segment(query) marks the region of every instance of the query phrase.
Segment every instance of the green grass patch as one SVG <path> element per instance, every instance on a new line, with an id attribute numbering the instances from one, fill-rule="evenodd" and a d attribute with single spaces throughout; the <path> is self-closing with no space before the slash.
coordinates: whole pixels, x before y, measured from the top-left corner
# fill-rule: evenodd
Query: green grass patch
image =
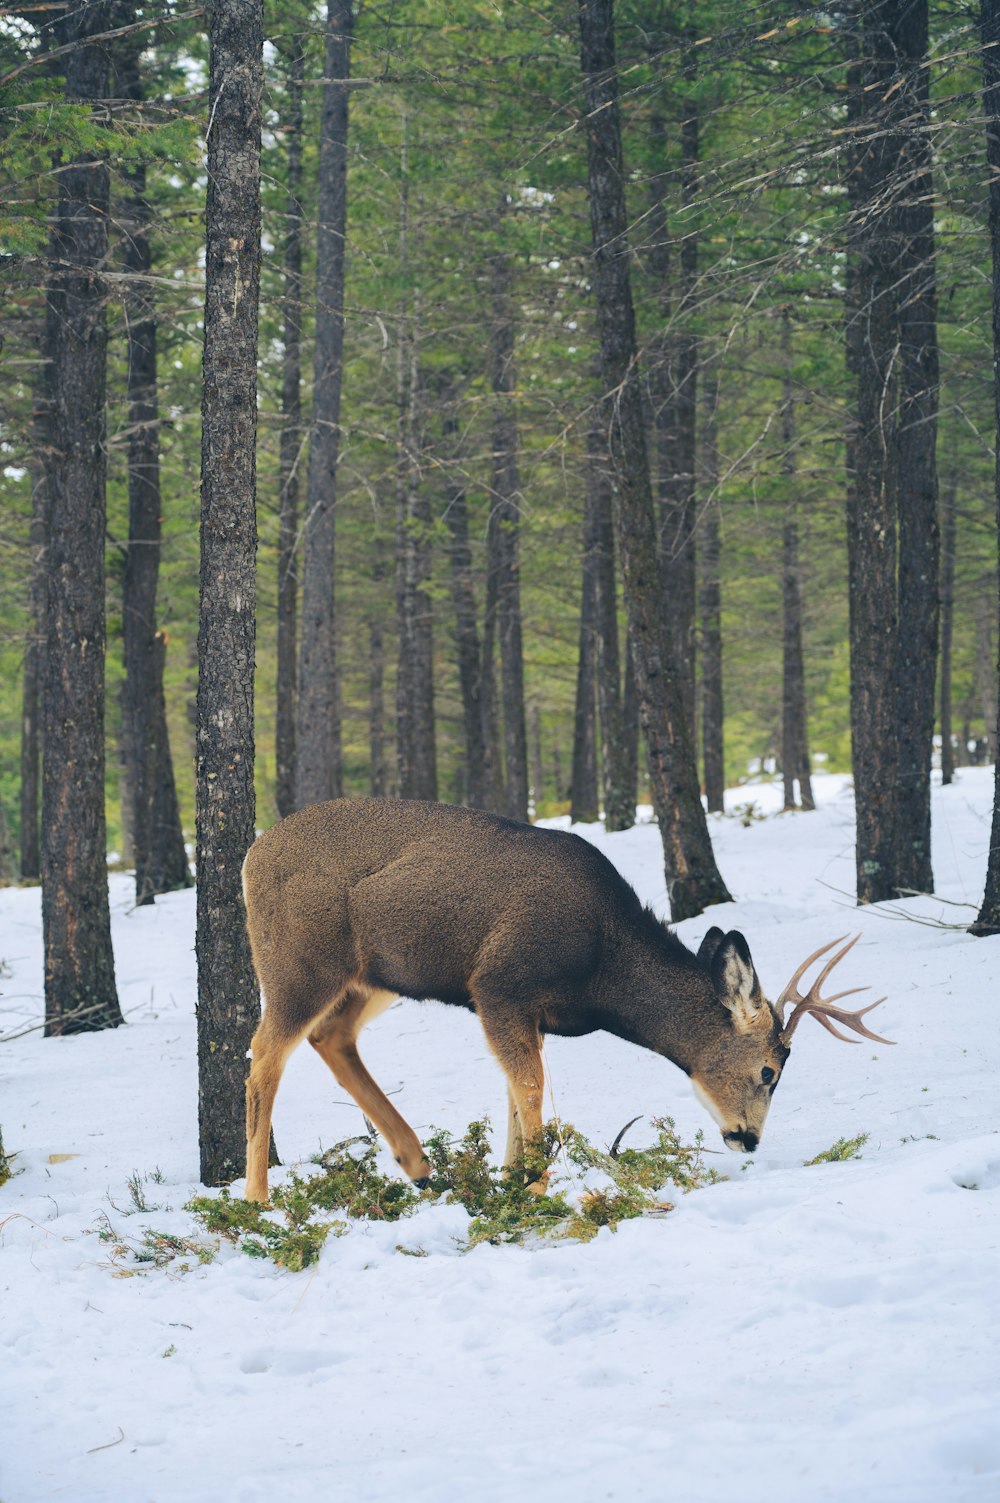
<path id="1" fill-rule="evenodd" d="M 613 1153 L 599 1150 L 571 1127 L 548 1123 L 539 1142 L 530 1145 L 518 1170 L 508 1174 L 490 1161 L 489 1121 L 474 1121 L 460 1139 L 440 1131 L 425 1145 L 431 1166 L 430 1185 L 424 1192 L 377 1169 L 377 1142 L 370 1137 L 345 1140 L 313 1160 L 318 1172 L 307 1176 L 294 1172 L 273 1190 L 270 1207 L 233 1198 L 225 1189 L 216 1197 L 197 1197 L 186 1206 L 209 1232 L 239 1246 L 248 1256 L 269 1257 L 281 1267 L 299 1271 L 317 1259 L 328 1237 L 343 1235 L 353 1220 L 397 1221 L 410 1215 L 420 1205 L 441 1200 L 462 1205 L 471 1216 L 464 1251 L 486 1242 L 523 1244 L 562 1238 L 590 1241 L 604 1225 L 615 1229 L 623 1220 L 668 1213 L 674 1206 L 664 1193 L 684 1193 L 723 1178 L 704 1164 L 701 1137 L 691 1146 L 682 1143 L 671 1120 L 655 1120 L 656 1139 L 650 1147 Z M 580 1192 L 581 1176 L 599 1171 L 606 1184 Z M 420 1257 L 423 1249 L 399 1243 L 398 1251 Z M 556 1183 L 552 1189 L 538 1190 L 546 1174 Z"/>
<path id="2" fill-rule="evenodd" d="M 860 1151 L 871 1136 L 867 1133 L 863 1133 L 851 1139 L 840 1138 L 831 1147 L 805 1162 L 806 1167 L 827 1163 L 841 1162 L 861 1157 Z"/>

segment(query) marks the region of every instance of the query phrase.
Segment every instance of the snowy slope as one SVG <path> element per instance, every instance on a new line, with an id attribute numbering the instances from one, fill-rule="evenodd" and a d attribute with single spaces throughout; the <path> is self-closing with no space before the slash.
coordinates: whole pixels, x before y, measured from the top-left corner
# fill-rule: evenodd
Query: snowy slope
<path id="1" fill-rule="evenodd" d="M 553 1110 L 603 1144 L 633 1115 L 672 1115 L 687 1137 L 701 1127 L 729 1181 L 680 1200 L 675 1214 L 602 1232 L 592 1244 L 458 1251 L 467 1217 L 460 1208 L 431 1205 L 397 1225 L 360 1225 L 328 1244 L 317 1267 L 289 1275 L 225 1247 L 208 1267 L 122 1278 L 96 1230 L 193 1232 L 182 1205 L 197 1188 L 193 893 L 132 911 L 128 879 L 111 880 L 119 986 L 129 1026 L 111 1033 L 46 1041 L 35 1031 L 0 1047 L 0 1124 L 20 1172 L 0 1193 L 0 1498 L 4 1503 L 325 1500 L 507 1501 L 521 1487 L 548 1503 L 670 1499 L 674 1503 L 834 1500 L 953 1503 L 1000 1499 L 998 993 L 1000 943 L 937 927 L 973 917 L 985 869 L 993 773 L 968 769 L 933 801 L 939 897 L 859 911 L 852 908 L 853 808 L 844 779 L 820 778 L 817 813 L 712 823 L 721 868 L 738 901 L 679 927 L 692 946 L 712 923 L 743 928 L 772 997 L 804 954 L 840 933 L 861 929 L 842 984 L 869 984 L 889 997 L 875 1024 L 898 1045 L 845 1047 L 805 1020 L 754 1160 L 728 1154 L 677 1069 L 605 1035 L 546 1043 Z M 473 1018 L 457 1010 L 405 1002 L 376 1022 L 363 1040 L 372 1072 L 420 1134 L 437 1125 L 458 1132 L 484 1111 L 505 1122 L 503 1083 Z M 288 1164 L 359 1129 L 360 1115 L 309 1049 L 291 1060 L 276 1104 L 275 1137 Z M 41 1018 L 41 946 L 38 890 L 0 891 L 0 1034 Z M 664 889 L 658 834 L 649 824 L 617 836 L 584 830 L 661 912 Z M 871 1134 L 860 1161 L 802 1167 L 837 1137 Z M 129 1218 L 128 1175 L 157 1169 L 164 1180 L 145 1189 L 163 1209 Z M 737 789 L 732 803 L 775 809 L 773 789 Z"/>

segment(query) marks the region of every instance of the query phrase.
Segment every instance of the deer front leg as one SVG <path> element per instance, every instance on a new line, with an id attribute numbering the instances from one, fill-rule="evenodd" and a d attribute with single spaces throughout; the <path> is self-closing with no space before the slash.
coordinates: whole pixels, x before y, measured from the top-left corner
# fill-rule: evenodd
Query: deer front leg
<path id="1" fill-rule="evenodd" d="M 542 1134 L 542 1110 L 544 1079 L 540 1038 L 536 1024 L 511 1012 L 510 1006 L 492 1006 L 477 999 L 477 1011 L 489 1044 L 507 1078 L 509 1111 L 507 1148 L 504 1164 L 505 1170 L 523 1172 L 525 1145 L 539 1142 Z M 529 1184 L 533 1193 L 544 1194 L 548 1178 L 547 1172 Z"/>

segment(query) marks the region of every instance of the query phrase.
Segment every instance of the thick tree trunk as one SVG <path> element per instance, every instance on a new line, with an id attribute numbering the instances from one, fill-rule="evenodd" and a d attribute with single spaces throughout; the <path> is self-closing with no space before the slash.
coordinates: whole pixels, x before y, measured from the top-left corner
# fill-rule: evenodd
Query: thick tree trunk
<path id="1" fill-rule="evenodd" d="M 317 293 L 313 397 L 304 530 L 302 612 L 296 742 L 296 803 L 298 807 L 341 795 L 342 777 L 334 604 L 334 527 L 339 449 L 344 327 L 344 283 L 347 189 L 348 86 L 352 29 L 352 0 L 328 0 L 319 171 L 319 216 L 317 242 Z"/>
<path id="2" fill-rule="evenodd" d="M 786 307 L 782 320 L 783 397 L 781 430 L 782 444 L 782 472 L 786 480 L 785 515 L 782 531 L 783 674 L 782 761 L 785 810 L 796 809 L 795 785 L 797 781 L 802 810 L 814 810 L 808 744 L 803 643 L 803 614 L 797 513 L 794 390 L 792 379 L 793 356 L 790 313 Z"/>
<path id="3" fill-rule="evenodd" d="M 106 161 L 92 153 L 69 164 L 59 174 L 60 193 L 54 233 L 49 302 L 47 487 L 48 491 L 48 644 L 45 675 L 41 876 L 45 974 L 45 1033 L 50 1035 L 115 1027 L 123 1021 L 116 992 L 109 914 L 105 812 L 104 673 L 105 648 L 106 294 L 103 277 L 108 251 L 109 174 Z M 74 104 L 100 100 L 107 94 L 108 66 L 104 45 L 90 40 L 109 28 L 108 5 L 93 4 L 76 11 L 61 23 L 66 42 L 75 44 L 66 55 L 66 98 Z"/>
<path id="4" fill-rule="evenodd" d="M 304 52 L 302 38 L 292 37 L 288 65 L 288 97 L 286 131 L 288 146 L 284 255 L 283 350 L 279 476 L 279 509 L 275 757 L 275 798 L 279 818 L 289 815 L 295 807 L 295 738 L 298 572 L 297 567 L 299 467 L 302 433 L 301 402 L 302 207 L 299 199 L 303 124 Z"/>
<path id="5" fill-rule="evenodd" d="M 958 477 L 957 467 L 952 467 L 943 502 L 940 601 L 941 627 L 940 662 L 940 713 L 942 786 L 952 783 L 955 767 L 952 721 L 952 649 L 956 537 L 956 508 Z"/>
<path id="6" fill-rule="evenodd" d="M 702 679 L 702 752 L 706 802 L 709 812 L 723 812 L 725 783 L 724 766 L 723 646 L 721 623 L 721 553 L 718 446 L 717 441 L 718 382 L 714 376 L 704 383 L 705 411 L 703 426 L 704 515 L 702 521 L 702 555 L 700 596 Z"/>
<path id="7" fill-rule="evenodd" d="M 629 275 L 627 229 L 618 108 L 612 0 L 580 0 L 581 56 L 585 101 L 593 259 L 592 279 L 597 302 L 605 395 L 613 394 L 610 450 L 615 492 L 616 529 L 624 576 L 626 601 L 654 803 L 664 845 L 665 875 L 674 920 L 696 915 L 710 904 L 730 900 L 712 853 L 685 714 L 683 690 L 671 654 L 669 635 L 665 629 L 641 397 L 636 364 L 635 323 Z"/>
<path id="8" fill-rule="evenodd" d="M 596 721 L 595 674 L 595 619 L 594 520 L 591 509 L 585 510 L 582 558 L 582 583 L 579 616 L 579 637 L 570 800 L 570 817 L 573 822 L 595 822 L 599 817 Z"/>
<path id="9" fill-rule="evenodd" d="M 242 861 L 255 836 L 254 755 L 255 498 L 256 370 L 260 260 L 260 155 L 263 29 L 262 0 L 216 0 L 210 15 L 211 64 L 208 106 L 205 335 L 203 364 L 200 619 L 197 724 L 197 910 L 199 1118 L 202 1181 L 213 1186 L 239 1177 L 245 1166 L 244 1097 L 247 1052 L 260 1013 L 246 929 L 241 890 Z"/>
<path id="10" fill-rule="evenodd" d="M 930 782 L 935 710 L 935 674 L 938 646 L 938 496 L 936 454 L 939 376 L 933 174 L 931 162 L 927 0 L 897 0 L 893 40 L 902 86 L 894 95 L 902 140 L 896 170 L 898 178 L 896 295 L 898 307 L 900 381 L 896 474 L 898 501 L 898 630 L 896 700 L 898 772 L 896 790 L 897 859 L 895 883 L 900 890 L 932 892 Z"/>
<path id="11" fill-rule="evenodd" d="M 927 0 L 865 0 L 860 8 L 861 34 L 849 66 L 848 113 L 853 140 L 848 152 L 849 244 L 856 295 L 848 357 L 858 379 L 858 414 L 853 444 L 854 476 L 849 492 L 848 533 L 851 604 L 852 722 L 857 817 L 858 902 L 879 901 L 901 891 L 930 890 L 930 777 L 938 607 L 937 483 L 935 461 L 938 373 L 932 179 L 928 139 Z"/>
<path id="12" fill-rule="evenodd" d="M 502 248 L 491 257 L 493 434 L 492 497 L 490 528 L 495 534 L 499 567 L 497 582 L 497 613 L 504 740 L 506 814 L 521 821 L 528 819 L 528 782 L 520 590 L 520 515 L 521 503 L 515 399 L 516 379 L 510 262 Z M 502 235 L 503 205 L 497 223 L 497 233 Z"/>
<path id="13" fill-rule="evenodd" d="M 853 307 L 849 309 L 848 362 L 857 379 L 857 410 L 849 457 L 853 462 L 853 477 L 848 489 L 847 528 L 849 569 L 852 743 L 857 822 L 856 853 L 858 903 L 879 902 L 896 893 L 896 674 L 897 620 L 896 609 L 895 402 L 896 368 L 895 272 L 887 207 L 892 195 L 894 152 L 881 104 L 895 76 L 892 53 L 879 0 L 864 0 L 860 59 L 849 65 L 848 118 L 856 133 L 848 157 L 848 245 L 852 268 Z"/>
<path id="14" fill-rule="evenodd" d="M 20 875 L 22 880 L 34 882 L 40 878 L 39 809 L 39 783 L 41 744 L 41 696 L 45 673 L 46 632 L 46 483 L 43 459 L 46 444 L 44 413 L 44 378 L 41 391 L 36 398 L 35 432 L 36 454 L 32 474 L 32 510 L 29 539 L 31 616 L 23 666 L 20 774 Z"/>
<path id="15" fill-rule="evenodd" d="M 608 448 L 608 416 L 597 401 L 592 407 L 587 433 L 586 502 L 593 540 L 595 670 L 601 737 L 601 769 L 606 829 L 613 832 L 630 828 L 635 822 L 636 758 L 631 756 L 625 725 L 621 682 L 615 571 L 613 489 Z"/>

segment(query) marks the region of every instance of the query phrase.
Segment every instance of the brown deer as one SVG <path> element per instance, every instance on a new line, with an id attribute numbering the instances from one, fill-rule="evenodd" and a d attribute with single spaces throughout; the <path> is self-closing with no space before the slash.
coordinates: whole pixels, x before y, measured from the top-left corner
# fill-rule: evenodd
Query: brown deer
<path id="1" fill-rule="evenodd" d="M 804 961 L 775 1005 L 764 998 L 744 936 L 712 927 L 695 955 L 641 902 L 629 884 L 594 846 L 574 834 L 524 825 L 480 811 L 426 802 L 344 798 L 307 807 L 264 832 L 245 857 L 243 884 L 253 957 L 265 998 L 264 1017 L 253 1039 L 247 1094 L 247 1197 L 266 1201 L 268 1144 L 273 1103 L 286 1059 L 304 1035 L 386 1139 L 403 1171 L 420 1187 L 430 1170 L 420 1141 L 366 1071 L 356 1048 L 359 1031 L 401 995 L 473 1009 L 507 1078 L 509 1113 L 505 1164 L 513 1167 L 542 1128 L 543 1072 L 541 1046 L 544 1034 L 579 1035 L 602 1029 L 663 1055 L 685 1072 L 733 1150 L 754 1151 L 797 1024 L 809 1012 L 839 1038 L 834 1022 L 883 1043 L 861 1020 L 873 1006 L 847 1013 L 819 996 L 819 987 L 855 941 L 836 951 L 804 997 L 796 988 L 807 967 L 841 941 L 826 945 Z"/>

